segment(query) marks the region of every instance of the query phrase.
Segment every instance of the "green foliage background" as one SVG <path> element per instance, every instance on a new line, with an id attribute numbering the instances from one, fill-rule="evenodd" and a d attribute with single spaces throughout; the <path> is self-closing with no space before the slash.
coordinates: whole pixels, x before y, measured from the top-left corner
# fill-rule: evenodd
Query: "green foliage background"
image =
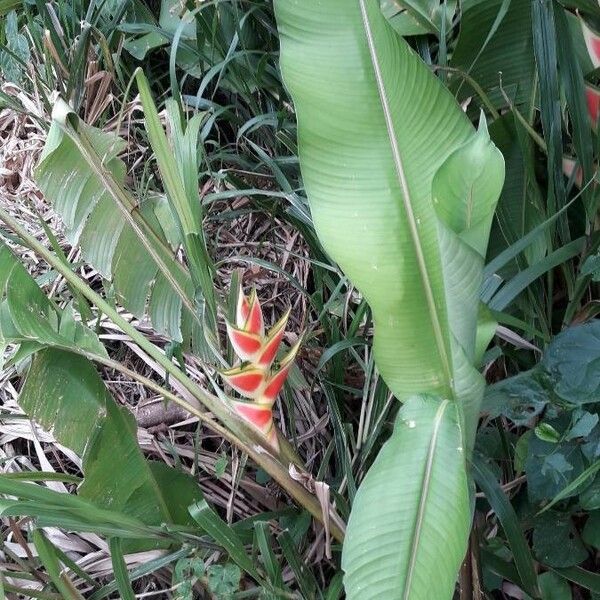
<path id="1" fill-rule="evenodd" d="M 496 333 L 478 364 L 488 382 L 479 423 L 472 470 L 477 486 L 469 558 L 475 578 L 461 578 L 460 598 L 506 598 L 518 588 L 528 597 L 556 600 L 600 597 L 599 555 L 600 545 L 600 366 L 598 189 L 596 175 L 600 143 L 586 106 L 586 90 L 600 83 L 597 67 L 587 51 L 584 31 L 600 31 L 600 8 L 590 0 L 446 0 L 383 0 L 382 13 L 461 104 L 474 124 L 483 110 L 491 138 L 504 156 L 507 173 L 492 228 L 479 298 L 486 307 L 480 315 Z M 279 38 L 270 1 L 234 0 L 194 3 L 141 0 L 52 2 L 0 0 L 0 77 L 39 99 L 51 140 L 65 134 L 49 121 L 56 91 L 86 123 L 88 64 L 91 56 L 108 75 L 115 101 L 81 128 L 98 152 L 108 144 L 112 177 L 155 228 L 166 262 L 177 244 L 198 250 L 196 287 L 205 291 L 192 299 L 208 337 L 171 293 L 171 304 L 146 302 L 146 291 L 162 292 L 154 266 L 132 271 L 129 250 L 147 259 L 144 248 L 130 240 L 99 250 L 81 230 L 73 232 L 74 205 L 59 205 L 63 186 L 44 180 L 44 168 L 60 169 L 60 154 L 47 153 L 37 182 L 66 224 L 68 244 L 80 244 L 84 259 L 102 273 L 95 290 L 141 316 L 146 312 L 174 356 L 192 349 L 214 369 L 219 342 L 214 313 L 226 310 L 229 291 L 213 266 L 219 249 L 214 239 L 200 237 L 205 228 L 189 233 L 166 208 L 165 194 L 193 191 L 201 226 L 208 219 L 225 229 L 238 213 L 231 199 L 248 198 L 245 210 L 268 221 L 278 219 L 304 240 L 310 257 L 309 289 L 300 290 L 311 310 L 311 333 L 305 345 L 318 355 L 316 368 L 295 374 L 294 386 L 310 385 L 316 412 L 329 416 L 313 474 L 328 484 L 340 516 L 346 521 L 359 484 L 392 431 L 399 410 L 373 364 L 371 329 L 374 315 L 318 241 L 299 170 L 295 111 L 279 70 Z M 30 515 L 36 556 L 25 565 L 48 574 L 42 591 L 49 597 L 131 598 L 145 576 L 169 569 L 181 599 L 207 589 L 217 598 L 242 597 L 250 588 L 255 597 L 342 598 L 340 547 L 334 543 L 331 557 L 315 559 L 310 550 L 320 531 L 311 527 L 309 514 L 286 500 L 287 508 L 228 524 L 218 510 L 202 504 L 199 489 L 189 493 L 194 509 L 170 520 L 154 513 L 149 519 L 138 494 L 139 511 L 113 507 L 112 517 L 97 494 L 86 497 L 85 486 L 66 500 L 46 487 L 1 476 L 2 516 Z M 70 307 L 57 309 L 57 299 L 44 300 L 52 286 L 43 281 L 15 284 L 24 271 L 7 271 L 10 253 L 0 252 L 0 340 L 11 350 L 21 344 L 7 367 L 17 364 L 29 378 L 44 359 L 41 347 L 71 352 L 82 347 L 103 359 L 115 358 L 114 348 L 105 349 L 92 329 L 77 329 L 74 322 L 97 315 L 73 289 Z M 121 141 L 101 131 L 138 92 L 133 73 L 141 67 L 160 111 L 168 105 L 170 131 L 184 130 L 198 113 L 195 134 L 177 149 L 177 166 L 186 165 L 177 183 L 165 177 L 170 165 L 149 159 L 134 165 L 121 162 Z M 45 536 L 41 527 L 97 532 L 111 539 L 114 577 L 90 583 Z M 143 568 L 128 569 L 122 557 L 141 539 L 169 551 Z M 156 132 L 131 120 L 126 134 L 156 153 Z M 279 418 L 285 431 L 296 432 L 292 385 L 287 391 Z M 134 437 L 118 435 L 147 476 L 145 483 L 158 492 Z M 29 287 L 41 319 L 19 321 L 25 285 Z M 93 192 L 98 181 L 87 165 L 89 188 L 75 186 L 79 203 L 103 203 Z M 93 447 L 69 438 L 70 445 L 85 459 L 82 472 L 64 474 L 79 483 L 88 459 L 99 458 Z M 35 396 L 25 378 L 22 408 L 43 425 Z M 3 86 L 0 99 L 2 110 L 29 111 Z M 271 478 L 249 462 L 245 474 L 263 486 Z M 95 232 L 113 233 L 124 224 L 102 221 Z M 4 591 L 16 593 L 21 584 L 4 580 Z M 575 160 L 575 169 L 565 173 L 563 159 Z M 294 447 L 304 459 L 306 447 L 295 440 Z M 15 237 L 3 228 L 3 239 L 13 245 Z M 180 287 L 188 290 L 192 278 L 187 273 Z M 200 149 L 188 162 L 185 148 Z M 11 563 L 11 569 L 27 571 L 23 563 Z M 43 474 L 29 473 L 30 481 L 43 480 Z M 213 181 L 200 199 L 198 189 Z M 65 585 L 60 564 L 72 582 Z M 216 565 L 207 560 L 219 549 Z M 294 285 L 292 274 L 280 274 Z M 126 417 L 120 426 L 132 429 Z"/>

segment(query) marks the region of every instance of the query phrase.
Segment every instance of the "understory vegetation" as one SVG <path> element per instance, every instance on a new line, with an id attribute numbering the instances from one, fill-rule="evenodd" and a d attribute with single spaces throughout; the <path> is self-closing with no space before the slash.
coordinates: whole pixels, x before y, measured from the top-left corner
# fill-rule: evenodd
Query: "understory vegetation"
<path id="1" fill-rule="evenodd" d="M 600 3 L 592 0 L 0 0 L 0 596 L 17 599 L 246 598 L 428 600 L 513 599 L 600 600 L 600 240 L 598 163 L 600 155 Z"/>

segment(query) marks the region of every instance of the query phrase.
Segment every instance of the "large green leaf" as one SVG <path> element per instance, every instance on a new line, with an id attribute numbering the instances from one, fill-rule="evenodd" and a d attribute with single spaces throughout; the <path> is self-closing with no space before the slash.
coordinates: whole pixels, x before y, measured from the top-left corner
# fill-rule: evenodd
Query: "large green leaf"
<path id="1" fill-rule="evenodd" d="M 79 495 L 94 502 L 98 506 L 133 516 L 150 525 L 165 523 L 188 524 L 192 521 L 187 512 L 187 507 L 201 498 L 201 491 L 192 479 L 183 473 L 145 459 L 137 443 L 135 418 L 126 408 L 118 406 L 109 393 L 92 363 L 84 357 L 65 351 L 47 348 L 36 353 L 27 374 L 18 402 L 29 416 L 45 428 L 52 431 L 57 440 L 83 457 L 82 466 L 85 478 L 79 489 Z M 128 546 L 129 550 L 139 546 Z M 141 547 L 148 545 L 142 542 Z"/>
<path id="2" fill-rule="evenodd" d="M 443 21 L 446 20 L 446 30 L 450 29 L 456 6 L 455 2 L 444 3 L 439 0 L 381 0 L 381 10 L 395 30 L 403 36 L 433 33 L 439 36 L 444 27 Z"/>
<path id="3" fill-rule="evenodd" d="M 151 526 L 166 523 L 186 524 L 192 521 L 186 508 L 201 497 L 200 491 L 192 478 L 161 463 L 146 461 L 137 443 L 137 428 L 133 416 L 127 409 L 116 404 L 88 357 L 108 358 L 106 351 L 95 332 L 75 321 L 70 307 L 60 310 L 47 298 L 31 276 L 7 246 L 0 244 L 0 344 L 20 345 L 12 359 L 16 361 L 33 355 L 19 398 L 19 404 L 30 417 L 53 434 L 56 439 L 82 457 L 82 466 L 85 478 L 79 489 L 79 495 L 92 501 L 98 506 L 130 515 Z M 132 545 L 129 541 L 128 550 L 147 546 L 147 542 Z"/>
<path id="4" fill-rule="evenodd" d="M 504 172 L 503 157 L 490 141 L 484 121 L 477 133 L 448 91 L 398 35 L 383 16 L 377 0 L 304 0 L 276 0 L 275 6 L 280 34 L 282 72 L 297 110 L 300 164 L 315 226 L 323 245 L 369 302 L 375 323 L 374 354 L 380 373 L 397 398 L 403 401 L 423 392 L 454 403 L 442 413 L 455 415 L 456 448 L 472 448 L 484 383 L 475 367 L 478 300 L 483 264 L 494 208 L 502 187 Z M 359 516 L 376 496 L 372 511 L 384 510 L 389 498 L 401 493 L 405 480 L 391 478 L 377 496 L 371 493 L 387 463 L 377 460 L 357 494 L 344 548 L 347 596 L 364 598 L 366 583 L 380 578 L 388 582 L 386 598 L 449 598 L 466 539 L 468 514 L 447 510 L 448 537 L 458 542 L 449 550 L 426 536 L 414 547 L 405 545 L 400 530 L 392 528 L 396 569 L 415 568 L 410 585 L 405 591 L 388 578 L 389 565 L 383 566 L 392 541 L 377 543 L 383 528 L 375 530 Z M 401 521 L 418 530 L 434 527 L 435 508 L 429 506 L 430 496 L 418 485 L 410 501 L 424 500 L 423 511 L 411 511 L 408 504 L 395 504 L 394 521 Z M 437 584 L 444 595 L 431 596 L 423 556 L 433 563 L 445 561 L 448 567 Z M 447 481 L 437 481 L 444 471 L 436 471 L 429 486 L 456 485 L 466 477 L 464 458 L 456 458 L 455 469 L 448 468 Z M 372 552 L 367 565 L 353 559 L 367 541 Z M 402 428 L 393 434 L 389 448 L 402 443 Z M 417 449 L 405 456 L 422 467 Z"/>
<path id="5" fill-rule="evenodd" d="M 13 358 L 21 359 L 45 346 L 50 346 L 82 353 L 88 353 L 103 358 L 107 357 L 106 351 L 95 332 L 79 322 L 75 321 L 71 305 L 60 311 L 44 294 L 31 276 L 7 246 L 0 242 L 0 347 L 10 344 L 20 346 Z"/>
<path id="6" fill-rule="evenodd" d="M 596 366 L 600 358 L 600 320 L 596 319 L 588 323 L 570 328 L 555 337 L 547 349 L 541 363 L 551 382 L 554 392 L 563 400 L 572 404 L 597 403 L 600 396 L 600 369 Z"/>
<path id="7" fill-rule="evenodd" d="M 454 403 L 427 396 L 417 396 L 408 400 L 399 412 L 393 436 L 382 449 L 360 488 L 351 513 L 342 565 L 347 574 L 345 582 L 349 598 L 372 599 L 393 598 L 429 600 L 451 598 L 457 571 L 466 550 L 466 540 L 470 526 L 468 485 L 464 467 L 464 455 L 458 423 L 458 414 Z"/>
<path id="8" fill-rule="evenodd" d="M 370 302 L 375 323 L 375 350 L 378 366 L 385 380 L 400 400 L 423 391 L 450 396 L 468 380 L 461 354 L 470 359 L 474 351 L 477 312 L 456 305 L 457 293 L 472 306 L 477 304 L 481 257 L 503 175 L 503 159 L 490 142 L 484 127 L 478 135 L 449 93 L 391 28 L 378 10 L 377 2 L 294 2 L 282 0 L 275 3 L 281 37 L 281 63 L 285 81 L 293 96 L 298 116 L 301 167 L 315 225 L 323 244 Z M 468 201 L 470 191 L 482 191 L 481 196 Z"/>
<path id="9" fill-rule="evenodd" d="M 207 309 L 207 325 L 212 335 L 216 337 L 217 319 L 217 310 L 213 284 L 214 266 L 208 253 L 202 227 L 203 215 L 198 183 L 199 155 L 198 143 L 200 131 L 204 118 L 202 113 L 194 115 L 185 126 L 181 118 L 179 107 L 174 101 L 167 102 L 167 112 L 172 143 L 170 144 L 162 126 L 157 109 L 153 101 L 148 82 L 140 70 L 137 74 L 137 81 L 145 117 L 146 130 L 155 154 L 164 185 L 178 227 L 192 282 L 196 291 L 195 298 L 199 305 L 202 298 Z M 213 344 L 218 344 L 213 338 Z"/>
<path id="10" fill-rule="evenodd" d="M 36 173 L 36 180 L 40 188 L 64 222 L 67 238 L 73 244 L 79 244 L 84 259 L 100 272 L 103 277 L 112 281 L 121 304 L 139 318 L 148 313 L 157 331 L 177 341 L 189 339 L 193 310 L 194 288 L 189 275 L 176 260 L 168 241 L 168 234 L 174 229 L 172 214 L 163 205 L 165 199 L 155 195 L 139 202 L 124 188 L 125 166 L 119 157 L 125 146 L 124 142 L 114 134 L 105 133 L 80 121 L 62 101 L 55 105 L 51 127 Z M 155 295 L 161 298 L 156 302 Z"/>

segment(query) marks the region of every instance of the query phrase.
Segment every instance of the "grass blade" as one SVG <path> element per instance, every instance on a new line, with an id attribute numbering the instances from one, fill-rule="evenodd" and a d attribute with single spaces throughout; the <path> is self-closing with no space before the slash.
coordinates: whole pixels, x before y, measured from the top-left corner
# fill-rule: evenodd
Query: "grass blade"
<path id="1" fill-rule="evenodd" d="M 114 574 L 120 597 L 123 600 L 135 600 L 135 595 L 130 582 L 127 566 L 123 556 L 121 540 L 117 538 L 111 538 L 109 541 L 109 548 Z"/>
<path id="2" fill-rule="evenodd" d="M 574 566 L 575 567 L 559 568 L 550 567 L 550 569 L 565 578 L 597 594 L 600 594 L 600 574 L 588 571 L 580 567 Z"/>
<path id="3" fill-rule="evenodd" d="M 484 493 L 490 505 L 498 517 L 510 545 L 517 570 L 520 576 L 522 585 L 525 591 L 535 598 L 540 596 L 534 561 L 517 516 L 509 500 L 497 481 L 493 473 L 480 458 L 474 457 L 472 465 L 474 478 L 477 484 Z"/>
<path id="4" fill-rule="evenodd" d="M 288 530 L 283 530 L 277 538 L 287 562 L 293 571 L 300 591 L 305 598 L 316 598 L 316 591 L 319 586 L 310 569 L 304 564 L 303 560 L 298 551 L 296 544 Z"/>
<path id="5" fill-rule="evenodd" d="M 144 577 L 179 560 L 188 556 L 191 548 L 185 547 L 174 552 L 142 564 L 130 571 L 129 576 L 130 581 L 134 581 L 142 577 Z M 90 595 L 88 600 L 101 600 L 112 594 L 118 590 L 117 582 L 113 581 Z"/>
<path id="6" fill-rule="evenodd" d="M 72 583 L 61 571 L 60 563 L 54 547 L 47 539 L 40 529 L 35 529 L 32 535 L 34 544 L 37 550 L 40 559 L 46 569 L 48 574 L 54 585 L 65 600 L 84 600 L 84 598 L 77 590 Z"/>
<path id="7" fill-rule="evenodd" d="M 582 237 L 569 243 L 555 251 L 537 263 L 520 272 L 502 287 L 491 300 L 488 306 L 491 310 L 498 311 L 502 311 L 525 289 L 535 280 L 552 269 L 571 259 L 582 251 L 586 242 L 586 237 Z"/>
<path id="8" fill-rule="evenodd" d="M 556 33 L 552 0 L 532 0 L 532 24 L 533 30 L 534 52 L 538 70 L 540 90 L 541 119 L 548 150 L 548 171 L 550 175 L 550 187 L 548 199 L 549 207 L 549 212 L 553 213 L 565 204 L 565 189 L 562 168 L 562 158 L 563 154 L 560 97 L 556 41 Z M 561 235 L 567 235 L 566 224 Z M 563 237 L 563 242 L 569 239 Z"/>
<path id="9" fill-rule="evenodd" d="M 215 541 L 225 549 L 233 561 L 256 580 L 258 582 L 262 582 L 262 578 L 254 566 L 252 559 L 247 554 L 243 544 L 239 537 L 231 527 L 226 523 L 207 504 L 204 500 L 189 507 L 189 511 L 193 518 L 207 534 L 211 536 Z"/>
<path id="10" fill-rule="evenodd" d="M 561 80 L 565 94 L 573 131 L 572 136 L 579 163 L 581 164 L 583 171 L 583 181 L 588 181 L 593 175 L 593 159 L 592 138 L 584 88 L 584 80 L 580 64 L 577 58 L 565 11 L 559 4 L 555 2 L 554 9 L 556 31 L 557 39 L 561 41 L 557 46 Z M 593 200 L 592 189 L 587 189 L 583 192 L 588 215 L 593 216 L 593 208 L 590 204 Z"/>
<path id="11" fill-rule="evenodd" d="M 600 470 L 600 460 L 598 460 L 585 470 L 567 486 L 563 489 L 546 505 L 537 513 L 538 515 L 547 511 L 563 499 L 570 496 L 572 492 Z"/>

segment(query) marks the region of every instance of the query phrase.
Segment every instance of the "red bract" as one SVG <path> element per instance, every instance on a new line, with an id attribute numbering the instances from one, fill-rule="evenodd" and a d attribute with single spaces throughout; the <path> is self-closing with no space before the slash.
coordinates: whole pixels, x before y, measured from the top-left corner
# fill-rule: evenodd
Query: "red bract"
<path id="1" fill-rule="evenodd" d="M 247 298 L 240 289 L 237 303 L 235 324 L 227 322 L 227 332 L 235 352 L 242 361 L 240 365 L 221 373 L 225 382 L 250 401 L 233 401 L 236 412 L 246 421 L 261 432 L 274 449 L 278 451 L 278 442 L 277 433 L 273 422 L 272 407 L 289 373 L 300 344 L 300 339 L 279 363 L 276 369 L 272 368 L 284 334 L 290 311 L 289 309 L 265 336 L 263 313 L 255 290 Z"/>
<path id="2" fill-rule="evenodd" d="M 591 29 L 580 16 L 580 21 L 584 38 L 590 59 L 594 67 L 597 68 L 600 66 L 600 35 Z"/>
<path id="3" fill-rule="evenodd" d="M 588 110 L 589 115 L 592 126 L 594 130 L 597 128 L 600 105 L 600 89 L 586 82 L 585 87 L 586 99 Z"/>

